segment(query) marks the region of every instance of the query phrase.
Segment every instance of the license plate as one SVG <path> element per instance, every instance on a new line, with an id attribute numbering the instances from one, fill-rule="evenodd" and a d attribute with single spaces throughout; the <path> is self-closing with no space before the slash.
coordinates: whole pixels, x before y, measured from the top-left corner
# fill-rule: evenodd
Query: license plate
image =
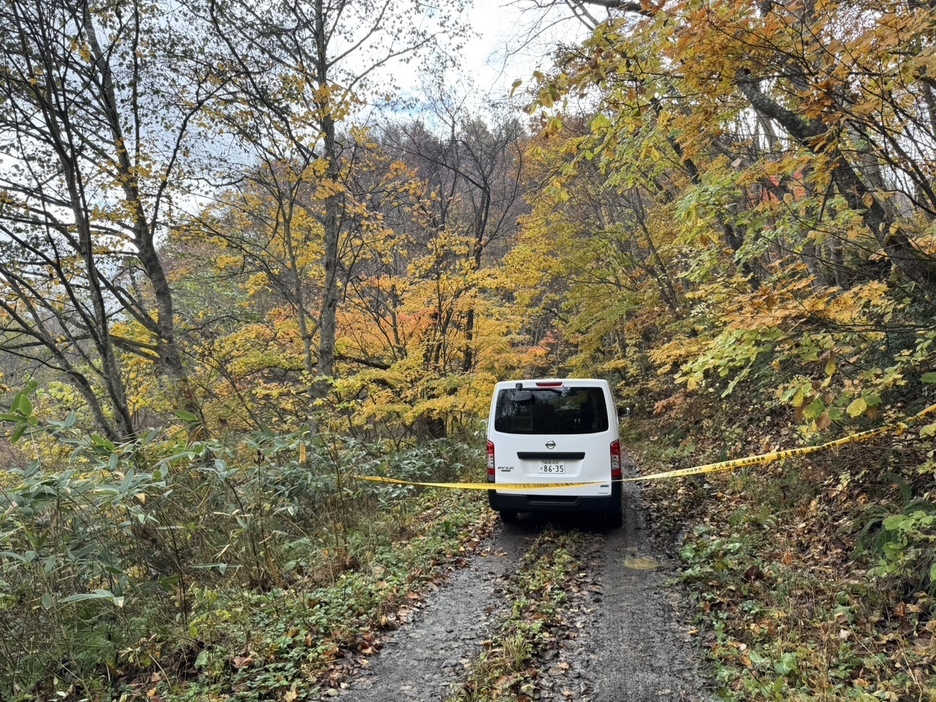
<path id="1" fill-rule="evenodd" d="M 542 474 L 564 474 L 564 460 L 547 459 L 542 461 L 539 467 L 539 472 Z"/>

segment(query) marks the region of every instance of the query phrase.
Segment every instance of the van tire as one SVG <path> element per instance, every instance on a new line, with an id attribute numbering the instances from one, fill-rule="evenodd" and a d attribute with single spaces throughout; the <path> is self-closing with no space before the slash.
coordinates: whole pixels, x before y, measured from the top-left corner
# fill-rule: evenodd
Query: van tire
<path id="1" fill-rule="evenodd" d="M 518 518 L 518 514 L 516 511 L 500 510 L 500 517 L 503 523 L 515 523 Z"/>

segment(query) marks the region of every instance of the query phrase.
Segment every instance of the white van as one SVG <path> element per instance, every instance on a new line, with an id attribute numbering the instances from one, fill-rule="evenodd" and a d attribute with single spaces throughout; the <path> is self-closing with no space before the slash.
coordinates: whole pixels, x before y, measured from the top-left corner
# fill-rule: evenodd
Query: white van
<path id="1" fill-rule="evenodd" d="M 590 483 L 586 486 L 538 490 L 534 487 L 520 491 L 489 490 L 490 507 L 500 512 L 503 522 L 515 521 L 519 512 L 548 511 L 576 511 L 602 515 L 614 526 L 620 526 L 622 519 L 622 469 L 618 419 L 609 384 L 602 379 L 534 379 L 498 382 L 494 390 L 488 423 L 487 442 L 487 481 L 499 485 L 524 484 L 557 486 L 566 483 Z"/>

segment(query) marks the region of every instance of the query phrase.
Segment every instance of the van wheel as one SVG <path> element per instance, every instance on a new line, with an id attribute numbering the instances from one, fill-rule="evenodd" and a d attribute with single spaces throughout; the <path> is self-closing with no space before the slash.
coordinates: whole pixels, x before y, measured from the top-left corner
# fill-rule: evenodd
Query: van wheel
<path id="1" fill-rule="evenodd" d="M 618 529 L 622 527 L 623 523 L 623 512 L 615 512 L 606 515 L 605 520 L 605 524 L 608 528 L 613 529 Z"/>
<path id="2" fill-rule="evenodd" d="M 500 519 L 505 523 L 515 523 L 518 518 L 518 513 L 514 511 L 509 511 L 504 510 L 500 511 Z"/>

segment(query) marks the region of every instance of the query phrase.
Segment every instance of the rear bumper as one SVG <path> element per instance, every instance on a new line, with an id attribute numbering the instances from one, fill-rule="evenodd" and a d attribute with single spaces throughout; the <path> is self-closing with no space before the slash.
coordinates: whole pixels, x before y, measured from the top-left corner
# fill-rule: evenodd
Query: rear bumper
<path id="1" fill-rule="evenodd" d="M 612 484 L 612 494 L 605 496 L 590 496 L 534 495 L 526 495 L 521 493 L 488 491 L 489 504 L 494 510 L 514 512 L 578 512 L 596 514 L 619 514 L 622 510 L 622 484 L 618 482 Z"/>

